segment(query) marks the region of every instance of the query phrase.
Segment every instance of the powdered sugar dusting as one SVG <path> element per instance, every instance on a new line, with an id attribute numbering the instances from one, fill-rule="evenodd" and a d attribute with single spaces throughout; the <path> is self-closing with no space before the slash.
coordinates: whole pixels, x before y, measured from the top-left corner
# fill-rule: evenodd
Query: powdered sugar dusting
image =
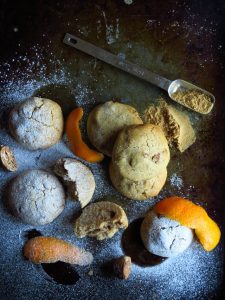
<path id="1" fill-rule="evenodd" d="M 119 36 L 119 18 L 116 18 L 115 22 L 117 23 L 115 25 L 108 22 L 105 11 L 102 11 L 102 13 L 105 25 L 106 35 L 106 43 L 110 45 L 114 43 L 118 40 Z"/>
<path id="2" fill-rule="evenodd" d="M 1 105 L 13 104 L 31 96 L 32 96 L 35 91 L 45 86 L 52 84 L 70 84 L 70 74 L 62 66 L 63 61 L 56 59 L 52 53 L 52 57 L 48 63 L 51 65 L 54 71 L 48 74 L 48 68 L 43 56 L 42 51 L 38 46 L 34 46 L 31 50 L 32 55 L 33 53 L 33 58 L 31 59 L 26 55 L 19 55 L 14 58 L 10 61 L 1 65 L 0 79 Z M 34 72 L 38 74 L 38 78 L 33 80 L 33 74 Z"/>
<path id="3" fill-rule="evenodd" d="M 194 242 L 191 247 L 181 254 L 176 257 L 168 259 L 160 265 L 148 268 L 143 268 L 136 266 L 133 268 L 139 271 L 135 278 L 147 282 L 154 282 L 154 293 L 157 298 L 155 299 L 166 299 L 165 294 L 169 295 L 169 299 L 201 299 L 205 296 L 215 293 L 216 279 L 212 274 L 212 268 L 214 272 L 223 272 L 217 260 L 221 254 L 219 249 L 210 254 L 201 250 L 201 246 L 196 242 Z M 208 264 L 204 263 L 208 260 Z"/>
<path id="4" fill-rule="evenodd" d="M 173 174 L 172 175 L 169 180 L 171 185 L 171 186 L 176 187 L 179 191 L 183 186 L 183 179 L 180 177 L 175 173 Z"/>

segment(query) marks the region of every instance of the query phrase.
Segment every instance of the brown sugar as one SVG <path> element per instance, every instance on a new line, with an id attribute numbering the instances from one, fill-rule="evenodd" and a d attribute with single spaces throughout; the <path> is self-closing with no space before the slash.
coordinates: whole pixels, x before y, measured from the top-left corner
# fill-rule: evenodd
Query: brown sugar
<path id="1" fill-rule="evenodd" d="M 214 104 L 213 99 L 208 95 L 204 93 L 199 90 L 195 90 L 193 89 L 191 90 L 179 90 L 172 94 L 172 98 L 179 103 L 200 113 L 205 114 L 209 113 L 212 109 Z"/>

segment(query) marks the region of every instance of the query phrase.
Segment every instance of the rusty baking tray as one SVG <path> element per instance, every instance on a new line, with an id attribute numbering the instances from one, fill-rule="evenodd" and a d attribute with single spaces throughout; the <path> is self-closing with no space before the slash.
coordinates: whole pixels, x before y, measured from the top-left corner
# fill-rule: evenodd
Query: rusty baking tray
<path id="1" fill-rule="evenodd" d="M 35 227 L 23 224 L 8 213 L 5 196 L 8 181 L 17 175 L 0 170 L 1 215 L 0 224 L 0 299 L 130 299 L 224 299 L 223 277 L 224 273 L 224 254 L 223 239 L 215 250 L 206 254 L 196 242 L 180 257 L 163 261 L 147 261 L 143 252 L 135 261 L 130 279 L 125 281 L 114 278 L 110 272 L 109 265 L 110 260 L 121 255 L 132 243 L 138 228 L 138 221 L 151 206 L 163 197 L 174 194 L 186 197 L 204 206 L 224 232 L 224 207 L 225 125 L 224 45 L 225 11 L 224 1 L 162 1 L 136 1 L 120 0 L 74 1 L 70 0 L 60 1 L 19 1 L 1 0 L 0 5 L 0 59 L 0 143 L 6 143 L 14 149 L 20 167 L 17 173 L 30 168 L 50 168 L 57 158 L 65 156 L 73 157 L 64 140 L 50 150 L 30 152 L 19 146 L 10 136 L 7 129 L 7 115 L 14 104 L 31 95 L 37 95 L 50 98 L 60 103 L 66 116 L 70 110 L 77 106 L 83 106 L 86 111 L 82 129 L 85 136 L 85 120 L 89 111 L 96 104 L 113 98 L 135 106 L 141 114 L 150 103 L 155 103 L 160 96 L 169 101 L 164 92 L 153 86 L 94 59 L 63 44 L 62 40 L 65 33 L 69 32 L 118 55 L 145 67 L 170 79 L 182 78 L 205 88 L 216 96 L 216 104 L 212 113 L 204 117 L 184 109 L 189 115 L 196 130 L 197 142 L 182 155 L 172 149 L 166 185 L 159 196 L 144 202 L 130 201 L 119 195 L 110 184 L 107 158 L 102 164 L 90 166 L 95 176 L 97 187 L 93 200 L 109 199 L 123 206 L 133 227 L 125 235 L 122 231 L 109 240 L 102 242 L 86 239 L 79 240 L 74 236 L 72 224 L 76 216 L 80 211 L 79 205 L 68 200 L 65 211 L 51 225 Z M 25 241 L 30 237 L 38 234 L 53 235 L 75 243 L 91 251 L 96 259 L 91 267 L 77 268 L 59 263 L 52 265 L 34 266 L 23 259 L 22 248 Z M 137 241 L 136 252 L 140 250 Z"/>

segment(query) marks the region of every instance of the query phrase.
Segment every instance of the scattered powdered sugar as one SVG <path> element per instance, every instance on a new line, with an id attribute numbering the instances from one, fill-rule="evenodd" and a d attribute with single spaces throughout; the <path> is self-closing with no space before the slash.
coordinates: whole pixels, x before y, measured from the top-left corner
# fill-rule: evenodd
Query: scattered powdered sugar
<path id="1" fill-rule="evenodd" d="M 176 187 L 179 191 L 183 186 L 183 179 L 180 177 L 175 173 L 174 174 L 173 173 L 169 179 L 171 186 Z"/>
<path id="2" fill-rule="evenodd" d="M 33 95 L 38 89 L 42 88 L 51 84 L 56 84 L 58 85 L 63 84 L 67 85 L 71 83 L 70 74 L 63 66 L 63 60 L 61 61 L 55 58 L 53 54 L 50 54 L 52 58 L 48 61 L 48 65 L 54 70 L 49 74 L 47 65 L 44 59 L 43 50 L 37 45 L 30 49 L 33 58 L 31 59 L 27 54 L 23 55 L 18 55 L 10 61 L 0 65 L 0 89 L 1 97 L 0 101 L 2 106 L 6 106 L 14 104 L 27 98 Z M 34 73 L 39 75 L 35 80 L 33 75 Z"/>
<path id="3" fill-rule="evenodd" d="M 124 3 L 128 5 L 131 5 L 133 2 L 133 0 L 124 0 Z"/>
<path id="4" fill-rule="evenodd" d="M 102 11 L 102 13 L 105 25 L 106 33 L 106 41 L 108 45 L 115 43 L 119 38 L 119 18 L 116 18 L 115 21 L 116 24 L 115 25 L 111 24 L 109 24 L 109 20 L 108 22 L 105 11 Z M 98 23 L 97 28 L 98 31 L 100 28 Z"/>
<path id="5" fill-rule="evenodd" d="M 93 92 L 86 84 L 78 83 L 72 90 L 72 95 L 73 95 L 77 106 L 84 106 L 88 104 L 93 103 Z"/>
<path id="6" fill-rule="evenodd" d="M 175 257 L 165 260 L 162 264 L 152 267 L 143 268 L 134 265 L 133 268 L 135 280 L 141 280 L 145 286 L 147 284 L 154 284 L 153 293 L 157 299 L 168 299 L 165 295 L 169 295 L 169 299 L 205 299 L 211 299 L 210 296 L 214 295 L 218 281 L 218 277 L 215 278 L 214 274 L 218 274 L 222 277 L 223 270 L 221 265 L 219 262 L 222 249 L 218 248 L 211 253 L 205 252 L 198 242 L 193 242 L 190 248 L 189 248 L 181 254 Z"/>
<path id="7" fill-rule="evenodd" d="M 126 58 L 126 57 L 125 53 L 120 52 L 120 53 L 117 54 L 117 55 L 121 60 L 125 60 Z"/>
<path id="8" fill-rule="evenodd" d="M 217 29 L 218 24 L 214 21 L 208 22 L 208 18 L 199 18 L 199 15 L 192 12 L 191 13 L 186 11 L 187 15 L 185 19 L 179 20 L 171 20 L 167 26 L 163 28 L 163 32 L 162 33 L 166 34 L 166 32 L 172 31 L 177 32 L 178 29 L 185 29 L 186 32 L 190 34 L 194 34 L 194 36 L 202 36 L 204 33 L 207 37 L 211 36 L 215 36 Z M 147 22 L 147 26 L 150 27 L 158 27 L 163 23 L 158 20 L 154 19 L 148 19 Z M 172 15 L 176 11 L 172 10 L 168 12 Z"/>
<path id="9" fill-rule="evenodd" d="M 165 23 L 155 19 L 148 19 L 146 22 L 146 27 L 150 29 L 160 29 L 160 34 L 161 36 L 157 39 L 161 42 L 167 41 L 168 35 L 173 36 L 173 32 L 177 37 L 179 36 L 186 41 L 187 47 L 189 49 L 196 47 L 201 49 L 202 45 L 199 41 L 203 39 L 208 41 L 207 49 L 202 50 L 202 55 L 198 55 L 198 63 L 200 67 L 204 69 L 208 66 L 209 62 L 213 62 L 219 65 L 223 69 L 223 63 L 222 65 L 217 55 L 213 54 L 215 48 L 221 52 L 224 51 L 220 40 L 216 40 L 216 35 L 218 31 L 219 24 L 216 20 L 212 20 L 209 22 L 208 18 L 205 18 L 196 13 L 193 12 L 193 7 L 189 7 L 187 2 L 182 9 L 183 9 L 185 17 L 180 20 L 175 20 L 176 10 L 174 9 L 169 10 L 168 13 L 171 17 L 165 27 Z M 203 53 L 207 53 L 206 55 Z"/>

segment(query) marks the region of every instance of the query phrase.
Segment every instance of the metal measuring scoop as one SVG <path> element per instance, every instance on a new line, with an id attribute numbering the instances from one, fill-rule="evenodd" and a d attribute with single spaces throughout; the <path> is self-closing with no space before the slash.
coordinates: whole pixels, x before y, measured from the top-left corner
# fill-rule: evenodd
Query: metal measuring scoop
<path id="1" fill-rule="evenodd" d="M 153 84 L 167 91 L 170 98 L 178 103 L 183 105 L 199 113 L 206 114 L 210 112 L 215 102 L 215 98 L 212 94 L 201 88 L 186 81 L 179 79 L 172 81 L 165 78 L 159 75 L 137 65 L 133 63 L 119 57 L 107 51 L 68 33 L 67 33 L 64 38 L 63 42 L 102 61 L 103 61 L 126 72 Z M 207 103 L 200 103 L 206 98 Z M 191 98 L 192 94 L 196 96 L 196 99 Z M 196 106 L 191 103 L 195 102 Z M 186 99 L 188 101 L 183 101 Z"/>

